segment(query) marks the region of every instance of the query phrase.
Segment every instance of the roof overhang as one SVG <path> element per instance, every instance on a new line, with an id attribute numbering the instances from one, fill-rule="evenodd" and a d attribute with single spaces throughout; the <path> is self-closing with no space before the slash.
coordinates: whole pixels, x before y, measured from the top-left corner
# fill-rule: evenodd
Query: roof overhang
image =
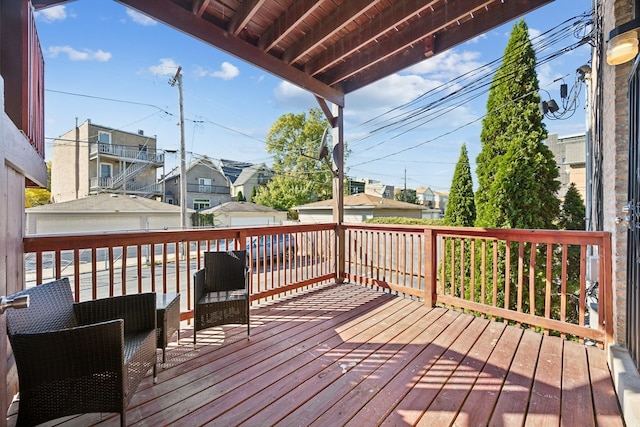
<path id="1" fill-rule="evenodd" d="M 345 1 L 323 0 L 115 0 L 122 4 L 241 59 L 304 89 L 333 104 L 344 106 L 345 95 L 477 36 L 493 28 L 516 18 L 554 0 L 349 0 Z M 32 0 L 34 7 L 39 9 L 65 3 L 65 0 Z"/>

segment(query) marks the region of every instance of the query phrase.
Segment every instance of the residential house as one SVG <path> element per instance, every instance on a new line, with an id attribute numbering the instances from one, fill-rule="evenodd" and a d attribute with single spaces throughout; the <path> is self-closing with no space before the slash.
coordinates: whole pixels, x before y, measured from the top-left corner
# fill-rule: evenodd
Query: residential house
<path id="1" fill-rule="evenodd" d="M 448 203 L 449 193 L 450 192 L 445 191 L 435 190 L 434 192 L 433 190 L 434 198 L 434 207 L 440 211 L 442 215 L 444 215 Z"/>
<path id="2" fill-rule="evenodd" d="M 180 207 L 162 202 L 133 195 L 109 194 L 99 194 L 79 199 L 45 205 L 26 209 L 26 235 L 47 234 L 66 234 L 123 231 L 142 231 L 176 229 L 181 229 L 181 211 Z"/>
<path id="3" fill-rule="evenodd" d="M 364 179 L 354 178 L 347 178 L 347 194 L 350 195 L 356 194 L 360 194 L 365 192 L 365 181 Z"/>
<path id="4" fill-rule="evenodd" d="M 418 187 L 416 190 L 416 196 L 420 204 L 428 208 L 428 218 L 438 219 L 443 218 L 446 210 L 446 206 L 448 202 L 448 192 L 443 191 L 433 190 L 428 186 L 426 187 Z"/>
<path id="5" fill-rule="evenodd" d="M 245 202 L 231 201 L 199 212 L 203 214 L 208 214 L 210 213 L 214 215 L 214 222 L 216 227 L 240 227 L 251 226 L 280 225 L 287 220 L 287 212 L 274 209 L 270 207 L 264 206 L 249 202 Z"/>
<path id="6" fill-rule="evenodd" d="M 418 187 L 416 190 L 416 195 L 418 202 L 428 208 L 435 209 L 435 195 L 433 191 L 430 187 Z"/>
<path id="7" fill-rule="evenodd" d="M 379 181 L 371 179 L 365 179 L 364 193 L 370 195 L 389 199 L 393 199 L 394 191 L 394 186 L 384 184 Z"/>
<path id="8" fill-rule="evenodd" d="M 238 195 L 241 192 L 246 201 L 252 201 L 251 198 L 254 188 L 267 184 L 273 176 L 273 172 L 264 164 L 257 165 L 253 165 L 243 168 L 235 180 L 231 185 L 231 196 L 236 199 Z"/>
<path id="9" fill-rule="evenodd" d="M 345 222 L 350 223 L 361 223 L 376 217 L 400 217 L 415 218 L 419 219 L 428 217 L 426 210 L 423 206 L 394 200 L 393 198 L 385 198 L 368 194 L 357 194 L 344 197 L 344 214 Z M 300 223 L 325 223 L 333 221 L 333 211 L 334 201 L 332 200 L 319 201 L 291 208 L 298 211 Z"/>
<path id="10" fill-rule="evenodd" d="M 51 200 L 56 203 L 79 199 L 91 195 L 103 193 L 131 194 L 143 197 L 153 197 L 162 198 L 163 192 L 162 184 L 158 180 L 158 169 L 164 168 L 164 152 L 156 150 L 156 137 L 146 136 L 141 129 L 135 134 L 95 124 L 89 119 L 53 141 L 51 164 Z"/>
<path id="11" fill-rule="evenodd" d="M 238 161 L 226 159 L 219 159 L 219 168 L 232 185 L 237 179 L 242 172 L 245 168 L 253 166 L 253 164 L 248 162 Z"/>
<path id="12" fill-rule="evenodd" d="M 211 160 L 205 156 L 198 158 L 186 166 L 186 194 L 185 199 L 187 208 L 197 210 L 206 209 L 226 202 L 231 201 L 230 184 L 228 180 L 217 165 Z M 180 173 L 176 173 L 166 177 L 164 181 L 165 189 L 165 201 L 170 204 L 181 205 Z"/>
<path id="13" fill-rule="evenodd" d="M 559 180 L 561 184 L 558 194 L 561 199 L 563 199 L 571 183 L 575 184 L 582 197 L 583 201 L 586 201 L 586 135 L 582 132 L 581 134 L 565 136 L 560 137 L 558 134 L 549 134 L 545 143 L 553 153 L 559 172 Z"/>

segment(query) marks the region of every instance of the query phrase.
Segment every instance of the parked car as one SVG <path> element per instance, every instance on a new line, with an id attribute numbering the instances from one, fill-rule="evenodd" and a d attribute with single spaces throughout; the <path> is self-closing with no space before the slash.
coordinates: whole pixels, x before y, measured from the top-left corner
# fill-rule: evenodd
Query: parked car
<path id="1" fill-rule="evenodd" d="M 284 260 L 293 255 L 296 247 L 295 242 L 295 237 L 290 234 L 276 234 L 278 235 L 256 236 L 247 241 L 246 246 L 247 256 L 251 259 L 253 263 L 259 262 L 263 262 L 272 258 L 275 260 L 279 259 Z M 233 241 L 228 242 L 224 240 L 212 246 L 212 250 L 225 251 L 229 246 L 229 250 L 233 250 Z"/>
<path id="2" fill-rule="evenodd" d="M 277 234 L 279 235 L 260 236 L 252 238 L 250 243 L 248 242 L 246 247 L 247 251 L 250 255 L 253 262 L 259 261 L 263 262 L 267 259 L 271 258 L 284 260 L 295 252 L 295 236 L 288 234 Z"/>

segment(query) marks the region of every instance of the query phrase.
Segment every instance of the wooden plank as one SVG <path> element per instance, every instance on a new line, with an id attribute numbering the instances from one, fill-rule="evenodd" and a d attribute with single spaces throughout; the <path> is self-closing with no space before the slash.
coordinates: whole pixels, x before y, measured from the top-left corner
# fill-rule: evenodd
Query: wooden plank
<path id="1" fill-rule="evenodd" d="M 337 422 L 341 424 L 349 420 L 362 408 L 368 405 L 368 402 L 384 390 L 388 391 L 383 395 L 387 403 L 391 397 L 392 391 L 403 389 L 399 387 L 388 386 L 389 384 L 399 372 L 409 366 L 425 347 L 429 345 L 458 315 L 442 308 L 431 310 L 440 316 L 431 323 L 424 320 L 420 320 L 421 328 L 419 334 L 408 341 L 403 345 L 392 345 L 389 351 L 393 352 L 375 371 L 371 373 L 341 398 L 336 397 L 337 402 L 310 425 L 322 426 L 333 425 Z M 405 333 L 403 337 L 399 336 L 399 342 L 407 338 Z"/>
<path id="2" fill-rule="evenodd" d="M 608 366 L 605 352 L 597 347 L 587 346 L 587 358 L 589 366 L 589 370 L 596 422 L 599 427 L 616 427 L 624 425 L 617 396 L 613 387 L 611 375 Z"/>
<path id="3" fill-rule="evenodd" d="M 220 412 L 216 405 L 208 406 L 203 404 L 220 398 L 236 387 L 244 386 L 247 381 L 266 372 L 301 352 L 307 352 L 309 348 L 317 348 L 327 339 L 337 333 L 336 328 L 346 321 L 356 322 L 342 334 L 373 335 L 388 328 L 390 323 L 395 321 L 396 317 L 387 318 L 397 312 L 407 308 L 405 301 L 396 302 L 392 300 L 393 308 L 388 307 L 377 315 L 356 319 L 344 318 L 345 312 L 339 313 L 332 319 L 321 322 L 314 328 L 302 322 L 296 330 L 296 334 L 279 334 L 257 345 L 241 342 L 242 346 L 234 352 L 232 364 L 223 359 L 203 366 L 204 377 L 199 371 L 195 375 L 196 379 L 187 381 L 181 393 L 174 393 L 157 400 L 163 401 L 162 407 L 166 409 L 170 405 L 175 409 L 158 412 L 144 420 L 150 425 L 162 425 L 174 422 L 189 415 L 189 420 L 180 420 L 187 425 L 199 425 Z M 335 318 L 342 318 L 337 323 Z M 180 380 L 184 377 L 190 375 L 181 375 Z M 314 316 L 322 316 L 321 312 Z M 328 331 L 328 335 L 322 333 Z"/>
<path id="4" fill-rule="evenodd" d="M 454 371 L 489 323 L 487 319 L 476 318 L 461 332 L 447 339 L 453 341 L 443 355 L 424 369 L 425 373 L 419 377 L 413 387 L 400 403 L 384 421 L 381 425 L 385 426 L 414 425 L 429 406 Z M 446 339 L 448 328 L 441 336 Z M 466 321 L 465 316 L 460 316 L 459 321 Z"/>
<path id="5" fill-rule="evenodd" d="M 249 425 L 254 425 L 265 418 L 277 425 L 287 426 L 297 424 L 301 419 L 308 423 L 321 415 L 336 399 L 345 394 L 350 386 L 349 380 L 360 373 L 367 375 L 370 370 L 370 364 L 366 362 L 368 357 L 382 350 L 383 345 L 400 332 L 411 325 L 417 318 L 421 317 L 424 313 L 409 312 L 400 319 L 396 317 L 390 317 L 379 322 L 375 328 L 369 328 L 336 348 L 329 356 L 329 362 L 322 371 L 316 372 L 289 390 L 290 391 L 273 402 L 275 403 L 264 410 L 258 418 L 250 418 L 245 421 Z M 355 374 L 350 372 L 356 370 Z"/>
<path id="6" fill-rule="evenodd" d="M 525 421 L 525 426 L 558 426 L 560 422 L 561 384 L 562 378 L 562 363 L 563 345 L 564 341 L 560 337 L 545 336 L 542 341 L 533 386 L 531 393 L 530 402 Z"/>
<path id="7" fill-rule="evenodd" d="M 505 382 L 500 393 L 494 410 L 490 420 L 489 425 L 501 426 L 523 425 L 529 401 L 530 394 L 542 339 L 542 336 L 527 329 L 523 334 L 514 358 L 509 369 Z"/>
<path id="8" fill-rule="evenodd" d="M 439 426 L 450 425 L 457 415 L 471 390 L 479 379 L 489 357 L 495 348 L 506 326 L 496 322 L 491 322 L 474 345 L 461 363 L 451 376 L 431 405 L 416 425 L 421 426 Z"/>
<path id="9" fill-rule="evenodd" d="M 512 361 L 515 355 L 523 333 L 521 329 L 507 326 L 477 379 L 463 406 L 453 421 L 453 425 L 465 425 L 474 426 L 487 425 L 497 401 L 506 378 Z"/>
<path id="10" fill-rule="evenodd" d="M 311 410 L 310 405 L 306 404 L 296 412 L 289 415 L 288 420 L 295 420 L 298 415 L 304 414 L 306 420 L 312 421 L 307 425 L 322 427 L 330 425 L 339 425 L 350 419 L 354 413 L 372 397 L 376 389 L 383 388 L 393 374 L 388 368 L 394 368 L 399 369 L 402 363 L 407 363 L 407 353 L 411 351 L 408 347 L 417 347 L 410 344 L 424 334 L 425 330 L 442 329 L 444 325 L 439 321 L 435 327 L 433 323 L 440 320 L 445 311 L 441 309 L 434 310 L 425 307 L 423 313 L 416 313 L 420 316 L 402 332 L 391 338 L 378 349 L 372 353 L 355 367 L 349 370 L 313 398 L 312 405 L 317 408 L 314 414 Z M 402 328 L 394 326 L 393 330 L 399 332 Z M 284 418 L 283 425 L 287 425 L 288 421 Z M 382 376 L 386 365 L 386 376 Z M 381 335 L 378 339 L 386 339 Z M 359 353 L 363 348 L 358 348 Z"/>
<path id="11" fill-rule="evenodd" d="M 586 348 L 581 344 L 576 342 L 566 341 L 564 345 L 562 377 L 561 418 L 562 425 L 577 425 L 585 427 L 595 425 L 595 421 L 592 401 L 589 371 L 587 364 Z M 575 411 L 575 408 L 581 408 L 581 411 Z"/>

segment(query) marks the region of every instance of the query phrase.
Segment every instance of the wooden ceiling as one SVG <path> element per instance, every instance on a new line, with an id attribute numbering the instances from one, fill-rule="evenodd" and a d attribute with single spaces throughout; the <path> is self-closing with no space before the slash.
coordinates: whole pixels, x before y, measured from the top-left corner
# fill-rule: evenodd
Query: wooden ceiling
<path id="1" fill-rule="evenodd" d="M 313 93 L 317 96 L 340 106 L 344 106 L 344 95 L 417 63 L 522 15 L 553 0 L 115 0 L 122 4 L 267 71 Z M 35 10 L 67 2 L 65 0 L 31 0 Z"/>

